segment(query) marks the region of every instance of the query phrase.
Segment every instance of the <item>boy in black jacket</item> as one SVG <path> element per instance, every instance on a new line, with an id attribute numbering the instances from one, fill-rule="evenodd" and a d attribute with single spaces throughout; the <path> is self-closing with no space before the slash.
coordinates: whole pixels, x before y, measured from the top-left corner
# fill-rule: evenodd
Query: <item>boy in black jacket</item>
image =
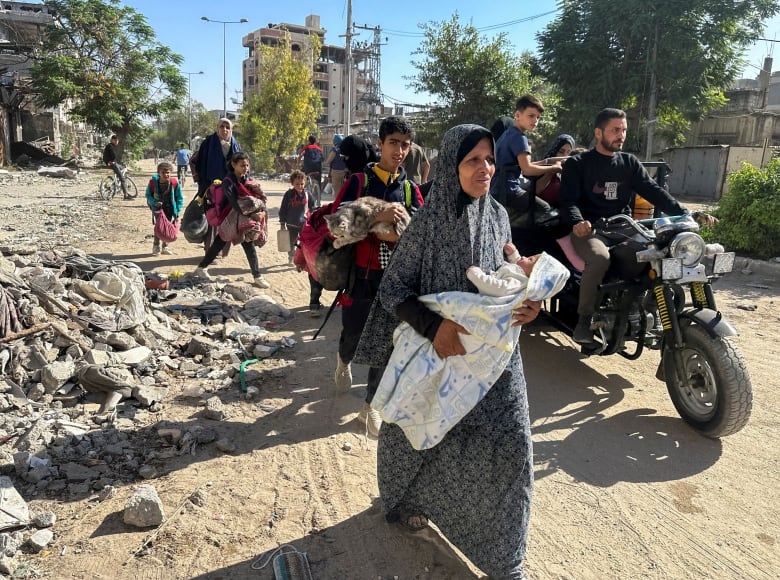
<path id="1" fill-rule="evenodd" d="M 293 264 L 293 258 L 298 236 L 308 216 L 317 206 L 313 195 L 304 187 L 306 176 L 302 170 L 293 170 L 290 175 L 290 180 L 292 187 L 285 192 L 280 207 L 279 216 L 281 223 L 281 228 L 289 232 L 290 248 L 288 255 L 288 264 Z M 321 308 L 320 299 L 323 289 L 322 285 L 309 274 L 310 294 L 309 309 L 313 317 L 317 317 Z"/>

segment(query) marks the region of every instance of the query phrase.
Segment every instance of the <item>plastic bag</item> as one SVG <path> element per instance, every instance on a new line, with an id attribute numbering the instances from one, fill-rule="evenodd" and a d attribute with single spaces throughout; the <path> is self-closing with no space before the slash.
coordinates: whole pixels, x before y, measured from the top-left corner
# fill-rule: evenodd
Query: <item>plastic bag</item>
<path id="1" fill-rule="evenodd" d="M 157 238 L 166 243 L 170 243 L 176 240 L 178 236 L 179 226 L 177 220 L 170 221 L 162 209 L 155 212 L 155 220 L 154 233 Z"/>

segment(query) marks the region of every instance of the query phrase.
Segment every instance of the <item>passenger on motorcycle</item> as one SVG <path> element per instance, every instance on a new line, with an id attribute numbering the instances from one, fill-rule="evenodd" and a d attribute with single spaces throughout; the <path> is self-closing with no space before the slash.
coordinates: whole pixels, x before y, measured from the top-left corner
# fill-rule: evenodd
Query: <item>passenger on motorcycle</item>
<path id="1" fill-rule="evenodd" d="M 619 214 L 630 215 L 635 192 L 651 202 L 667 215 L 681 215 L 687 212 L 671 195 L 651 178 L 637 157 L 621 150 L 626 140 L 627 124 L 625 112 L 619 109 L 607 108 L 597 114 L 594 131 L 596 145 L 594 149 L 573 156 L 564 163 L 561 176 L 560 207 L 562 220 L 572 228 L 571 241 L 574 250 L 584 261 L 578 306 L 578 321 L 573 333 L 573 339 L 582 345 L 595 342 L 590 320 L 596 308 L 597 291 L 610 265 L 610 248 L 624 242 L 625 238 L 608 238 L 593 231 L 593 222 Z M 716 222 L 714 217 L 703 213 L 695 216 L 701 224 L 710 225 Z"/>

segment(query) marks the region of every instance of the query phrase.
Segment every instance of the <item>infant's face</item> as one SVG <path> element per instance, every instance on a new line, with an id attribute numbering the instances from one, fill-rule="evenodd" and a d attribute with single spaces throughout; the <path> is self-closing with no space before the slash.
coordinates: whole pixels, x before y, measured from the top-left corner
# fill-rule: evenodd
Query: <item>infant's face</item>
<path id="1" fill-rule="evenodd" d="M 527 257 L 521 257 L 517 264 L 523 271 L 529 277 L 533 268 L 535 264 L 538 260 L 541 254 L 531 256 Z"/>

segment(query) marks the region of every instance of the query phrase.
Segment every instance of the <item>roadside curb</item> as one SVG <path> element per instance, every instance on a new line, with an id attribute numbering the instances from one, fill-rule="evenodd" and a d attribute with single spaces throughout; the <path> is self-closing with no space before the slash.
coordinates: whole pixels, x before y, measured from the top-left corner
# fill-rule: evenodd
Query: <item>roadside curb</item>
<path id="1" fill-rule="evenodd" d="M 747 274 L 754 274 L 772 277 L 780 281 L 780 263 L 771 261 L 753 259 L 744 257 L 737 256 L 735 262 L 734 271 L 738 271 Z"/>

